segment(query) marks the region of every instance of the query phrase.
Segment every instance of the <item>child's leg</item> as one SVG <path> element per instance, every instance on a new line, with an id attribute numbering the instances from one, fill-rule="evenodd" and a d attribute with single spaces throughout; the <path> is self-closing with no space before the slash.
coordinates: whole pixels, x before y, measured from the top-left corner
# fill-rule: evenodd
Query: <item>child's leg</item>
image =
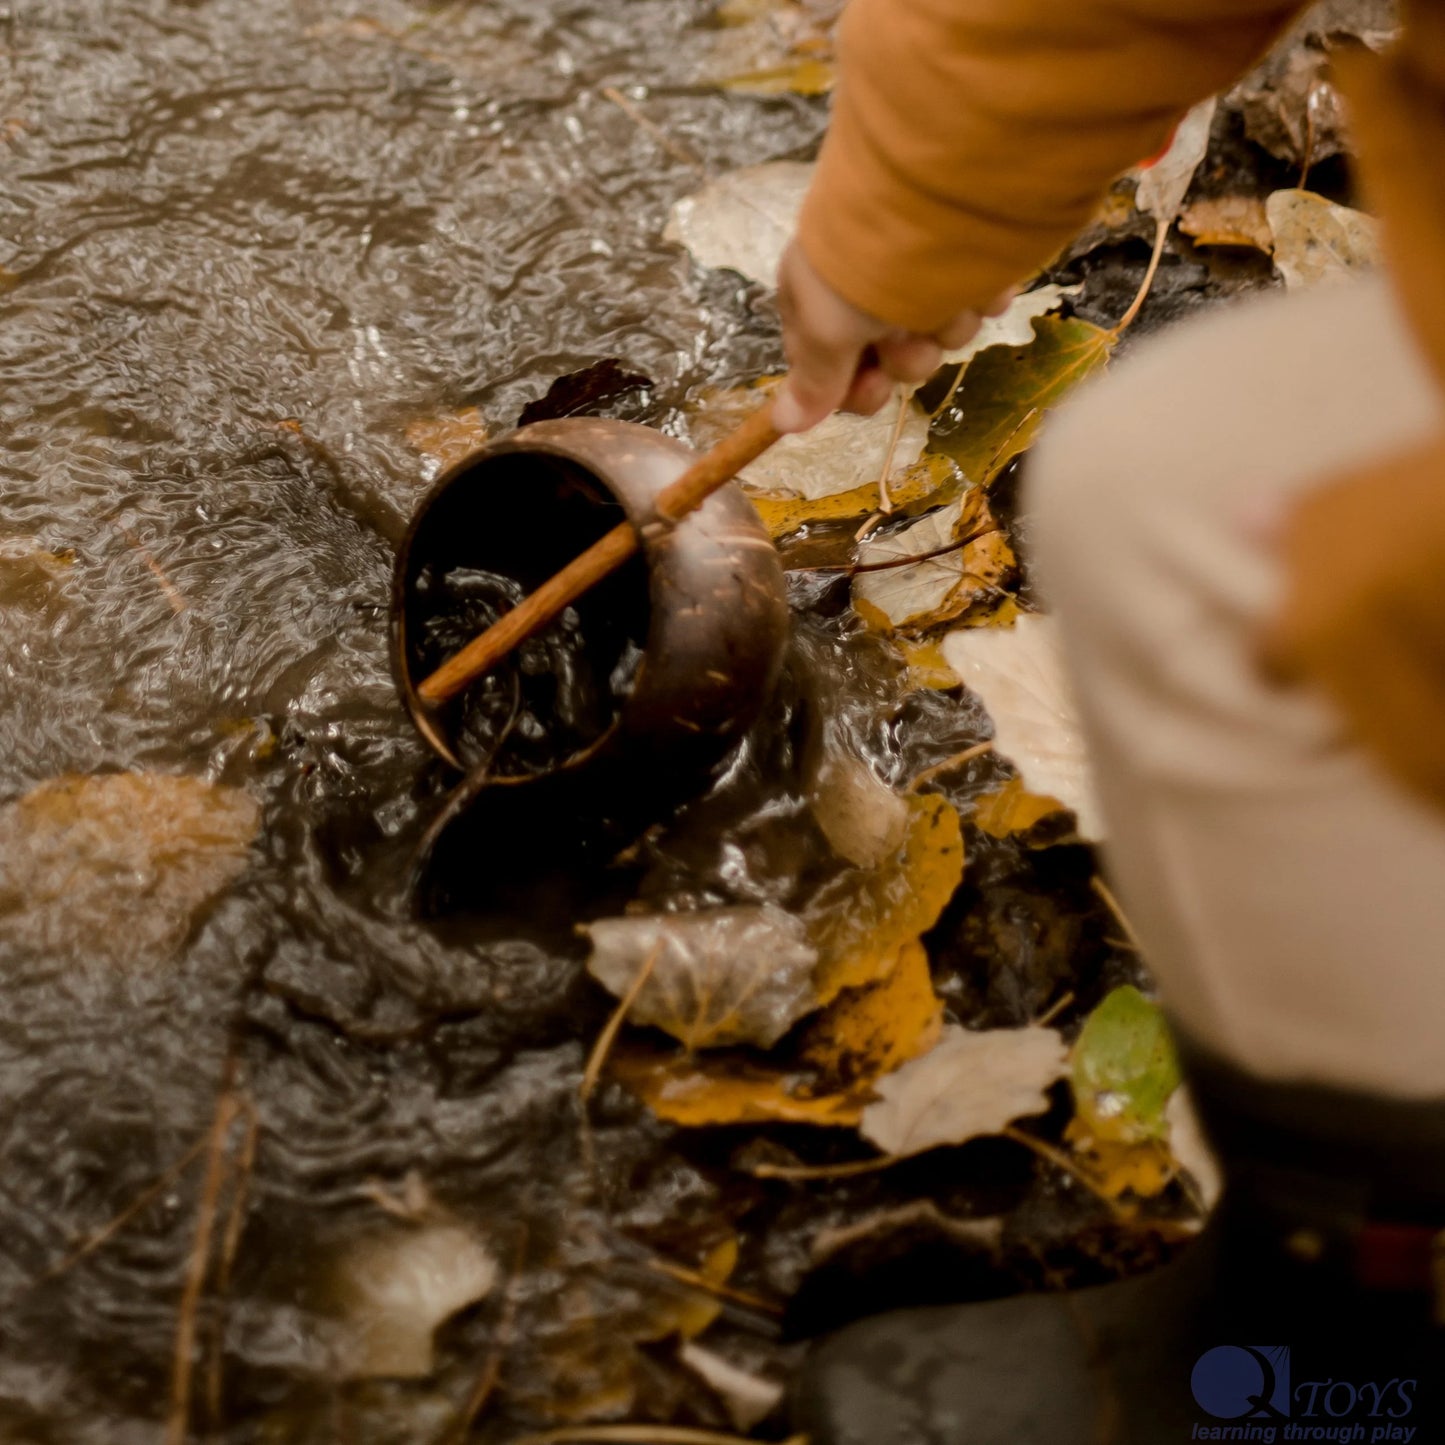
<path id="1" fill-rule="evenodd" d="M 1189 1038 L 1253 1074 L 1399 1095 L 1445 1098 L 1445 817 L 1408 796 L 1347 741 L 1326 703 L 1304 692 L 1275 690 L 1256 674 L 1250 648 L 1283 586 L 1268 534 L 1292 496 L 1344 470 L 1413 446 L 1445 426 L 1445 408 L 1382 279 L 1338 289 L 1252 302 L 1144 342 L 1062 414 L 1036 454 L 1027 502 L 1035 517 L 1041 580 L 1060 615 L 1109 819 L 1108 861 L 1175 1019 Z"/>

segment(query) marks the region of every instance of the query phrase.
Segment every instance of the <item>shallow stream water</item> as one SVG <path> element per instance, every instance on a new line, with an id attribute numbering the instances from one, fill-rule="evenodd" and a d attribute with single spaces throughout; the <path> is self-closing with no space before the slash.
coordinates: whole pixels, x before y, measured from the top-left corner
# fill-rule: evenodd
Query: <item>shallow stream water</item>
<path id="1" fill-rule="evenodd" d="M 1027 1159 L 984 1152 L 933 1173 L 911 1166 L 817 1194 L 731 1174 L 729 1135 L 678 1140 L 615 1091 L 602 1091 L 586 1129 L 575 1099 L 584 1061 L 610 1002 L 586 977 L 565 905 L 424 927 L 408 919 L 396 863 L 451 781 L 410 730 L 388 673 L 386 611 L 393 546 L 430 473 L 404 436 L 410 421 L 471 405 L 500 430 L 561 375 L 614 355 L 655 382 L 636 415 L 674 429 L 691 394 L 777 368 L 777 325 L 766 295 L 725 274 L 705 277 L 660 237 L 669 206 L 702 179 L 600 92 L 618 86 L 709 170 L 810 153 L 825 120 L 821 102 L 729 96 L 691 83 L 715 41 L 702 0 L 505 0 L 433 6 L 390 0 L 15 0 L 0 21 L 0 802 L 58 775 L 133 770 L 191 773 L 244 789 L 264 810 L 253 863 L 172 965 L 141 971 L 97 964 L 110 948 L 37 949 L 0 959 L 0 1438 L 31 1442 L 156 1441 L 170 1409 L 177 1320 L 204 1191 L 194 1164 L 96 1250 L 47 1279 L 86 1236 L 116 1218 L 207 1132 L 228 1066 L 256 1110 L 257 1152 L 225 1304 L 208 1292 L 197 1315 L 195 1429 L 235 1442 L 447 1439 L 494 1350 L 505 1364 L 476 1436 L 499 1441 L 566 1417 L 667 1419 L 722 1426 L 727 1418 L 661 1342 L 687 1293 L 656 1262 L 695 1269 L 721 1241 L 741 1237 L 740 1289 L 780 1305 L 797 1289 L 818 1230 L 925 1194 L 977 1213 L 1041 1200 Z M 800 585 L 800 642 L 772 720 L 709 805 L 651 865 L 654 896 L 779 898 L 816 843 L 791 782 L 807 678 L 821 668 L 849 678 L 855 747 L 897 780 L 982 736 L 987 724 L 955 696 L 900 699 L 886 661 L 844 636 L 836 591 Z M 1017 1023 L 1043 1009 L 1073 969 L 1085 1003 L 1121 968 L 1088 894 L 1089 859 L 1067 847 L 1044 859 L 984 849 L 948 927 L 942 988 L 957 1017 Z M 321 1278 L 348 1242 L 388 1224 L 387 1205 L 462 1220 L 515 1281 L 443 1331 L 429 1379 L 338 1381 Z M 718 1328 L 733 1360 L 782 1373 L 793 1356 L 772 1309 L 733 1301 Z M 801 1329 L 838 1317 L 838 1296 L 825 1292 Z M 848 1310 L 880 1302 L 850 1279 Z"/>

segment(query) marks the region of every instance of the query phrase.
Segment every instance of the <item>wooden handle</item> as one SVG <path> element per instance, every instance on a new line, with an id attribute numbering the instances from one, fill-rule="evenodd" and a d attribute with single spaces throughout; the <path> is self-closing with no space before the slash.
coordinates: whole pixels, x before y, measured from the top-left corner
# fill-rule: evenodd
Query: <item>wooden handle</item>
<path id="1" fill-rule="evenodd" d="M 431 707 L 444 703 L 489 671 L 521 643 L 547 626 L 570 604 L 619 567 L 638 550 L 641 541 L 631 523 L 623 521 L 440 666 L 418 687 L 418 697 Z M 657 517 L 664 522 L 678 522 L 781 438 L 772 421 L 772 408 L 769 402 L 749 417 L 656 496 L 654 507 Z"/>

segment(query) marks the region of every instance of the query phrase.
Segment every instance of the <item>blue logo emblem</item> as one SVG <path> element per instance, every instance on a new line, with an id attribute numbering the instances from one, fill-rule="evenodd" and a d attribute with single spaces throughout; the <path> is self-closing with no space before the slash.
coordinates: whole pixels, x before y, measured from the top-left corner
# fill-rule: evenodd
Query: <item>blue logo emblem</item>
<path id="1" fill-rule="evenodd" d="M 1290 1348 L 1286 1346 L 1243 1346 L 1225 1345 L 1211 1349 L 1201 1356 L 1195 1365 L 1191 1379 L 1193 1396 L 1199 1407 L 1217 1419 L 1282 1419 L 1288 1417 L 1290 1397 Z"/>

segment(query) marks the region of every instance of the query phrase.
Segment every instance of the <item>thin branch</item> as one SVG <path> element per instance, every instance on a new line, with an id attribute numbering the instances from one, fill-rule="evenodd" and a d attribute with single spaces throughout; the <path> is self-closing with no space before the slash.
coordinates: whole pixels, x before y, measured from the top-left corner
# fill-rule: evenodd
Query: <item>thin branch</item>
<path id="1" fill-rule="evenodd" d="M 615 87 L 607 86 L 600 89 L 601 95 L 620 109 L 636 124 L 649 135 L 669 154 L 684 164 L 704 172 L 708 169 L 703 161 L 678 143 L 659 126 L 644 114 L 636 104 Z"/>
<path id="2" fill-rule="evenodd" d="M 627 1017 L 652 975 L 664 947 L 664 942 L 659 939 L 641 966 L 599 1037 L 589 1059 L 579 1090 L 581 1100 L 585 1103 L 594 1091 L 616 1038 Z"/>
<path id="3" fill-rule="evenodd" d="M 11 1299 L 11 1304 L 31 1291 L 61 1276 L 91 1254 L 98 1250 L 172 1187 L 186 1170 L 205 1150 L 210 1137 L 209 1132 L 198 1140 L 131 1203 L 111 1220 L 88 1236 L 58 1263 L 22 1287 Z"/>
<path id="4" fill-rule="evenodd" d="M 761 1163 L 750 1166 L 744 1171 L 755 1177 L 791 1181 L 810 1181 L 854 1178 L 883 1171 L 901 1162 L 904 1156 L 887 1155 L 878 1158 L 830 1166 L 792 1166 Z"/>
<path id="5" fill-rule="evenodd" d="M 219 1429 L 222 1423 L 222 1380 L 225 1328 L 225 1302 L 245 1221 L 260 1132 L 259 1120 L 254 1103 L 243 1095 L 239 1102 L 240 1111 L 245 1120 L 245 1129 L 234 1165 L 231 1204 L 223 1237 L 213 1287 L 217 1312 L 212 1325 L 212 1345 L 208 1369 L 207 1396 L 210 1421 L 213 1429 Z"/>
<path id="6" fill-rule="evenodd" d="M 901 390 L 899 409 L 879 479 L 880 509 L 885 516 L 894 512 L 894 504 L 889 488 L 889 483 L 896 453 L 906 421 L 911 398 L 910 392 L 906 388 Z"/>
<path id="7" fill-rule="evenodd" d="M 194 1350 L 200 1301 L 208 1271 L 220 1197 L 227 1167 L 225 1147 L 231 1128 L 241 1111 L 233 1085 L 234 1057 L 228 1061 L 209 1136 L 206 1169 L 203 1180 L 196 1231 L 179 1307 L 172 1375 L 171 1395 L 164 1445 L 184 1445 L 189 1426 L 193 1388 Z"/>
<path id="8" fill-rule="evenodd" d="M 1033 1022 L 1035 1027 L 1045 1027 L 1052 1023 L 1061 1013 L 1076 1001 L 1076 994 L 1071 989 L 1057 999 L 1048 1009 Z"/>
<path id="9" fill-rule="evenodd" d="M 463 1445 L 495 1391 L 500 1380 L 505 1357 L 512 1339 L 519 1299 L 519 1285 L 524 1271 L 530 1231 L 524 1221 L 519 1227 L 513 1266 L 506 1288 L 503 1310 L 492 1344 L 476 1383 L 453 1429 L 442 1437 L 456 1445 Z"/>
<path id="10" fill-rule="evenodd" d="M 771 1315 L 783 1315 L 783 1308 L 774 1302 L 735 1288 L 665 1259 L 654 1257 L 644 1262 L 646 1268 L 692 1289 Z"/>
<path id="11" fill-rule="evenodd" d="M 994 745 L 993 740 L 985 740 L 922 771 L 913 778 L 908 789 L 909 793 L 916 792 L 923 786 L 940 776 L 992 751 Z"/>
<path id="12" fill-rule="evenodd" d="M 178 616 L 186 611 L 189 605 L 185 597 L 174 584 L 156 559 L 135 534 L 128 528 L 118 523 L 112 523 L 138 554 L 146 567 L 156 579 L 174 614 Z"/>
<path id="13" fill-rule="evenodd" d="M 1157 225 L 1154 247 L 1149 264 L 1136 296 L 1122 318 L 1114 328 L 1112 334 L 1116 339 L 1134 322 L 1148 297 L 1159 268 L 1171 226 L 1171 221 L 1161 219 Z"/>
<path id="14" fill-rule="evenodd" d="M 1142 955 L 1144 951 L 1137 934 L 1119 902 L 1102 877 L 1096 874 L 1091 881 L 1092 889 L 1108 908 L 1114 919 L 1120 926 L 1134 951 Z"/>

